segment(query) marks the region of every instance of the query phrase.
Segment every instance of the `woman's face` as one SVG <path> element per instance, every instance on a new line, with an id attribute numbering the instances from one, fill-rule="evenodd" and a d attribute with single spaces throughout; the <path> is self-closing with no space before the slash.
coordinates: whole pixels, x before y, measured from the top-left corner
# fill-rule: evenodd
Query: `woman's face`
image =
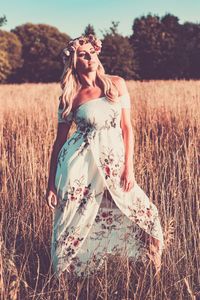
<path id="1" fill-rule="evenodd" d="M 76 69 L 78 73 L 85 73 L 89 72 L 94 71 L 97 69 L 98 65 L 98 57 L 96 52 L 94 48 L 91 43 L 88 43 L 78 47 L 77 52 L 77 56 Z"/>

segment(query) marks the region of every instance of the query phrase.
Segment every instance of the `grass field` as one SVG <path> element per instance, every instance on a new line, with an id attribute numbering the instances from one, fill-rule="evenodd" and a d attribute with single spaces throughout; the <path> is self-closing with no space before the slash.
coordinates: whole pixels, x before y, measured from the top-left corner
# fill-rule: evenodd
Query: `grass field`
<path id="1" fill-rule="evenodd" d="M 85 299 L 150 300 L 199 299 L 200 295 L 200 227 L 199 176 L 200 170 L 198 166 L 199 156 L 200 130 L 200 81 L 161 81 L 139 82 L 129 81 L 127 83 L 132 102 L 132 121 L 135 139 L 134 156 L 135 175 L 137 182 L 158 207 L 166 241 L 166 249 L 163 255 L 162 268 L 159 283 L 154 279 L 152 265 L 144 266 L 138 262 L 132 268 L 125 262 L 118 260 L 109 260 L 99 277 L 89 279 L 78 286 L 76 278 L 70 278 L 66 280 L 57 280 L 51 276 L 52 272 L 50 265 L 50 247 L 52 223 L 52 213 L 45 203 L 45 195 L 48 176 L 51 148 L 56 135 L 57 125 L 57 109 L 60 90 L 59 84 L 40 84 L 0 85 L 0 152 L 1 156 L 0 167 L 0 198 L 1 218 L 0 229 L 1 233 L 0 284 L 2 299 L 56 299 Z M 75 130 L 73 126 L 70 134 Z"/>

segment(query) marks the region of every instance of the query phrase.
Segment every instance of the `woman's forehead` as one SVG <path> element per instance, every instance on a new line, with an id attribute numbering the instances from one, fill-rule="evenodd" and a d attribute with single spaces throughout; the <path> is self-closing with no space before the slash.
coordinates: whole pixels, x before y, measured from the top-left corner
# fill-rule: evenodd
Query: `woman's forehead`
<path id="1" fill-rule="evenodd" d="M 94 48 L 91 43 L 87 43 L 83 45 L 80 45 L 77 50 L 78 52 L 86 50 L 89 51 L 89 50 L 93 50 Z"/>

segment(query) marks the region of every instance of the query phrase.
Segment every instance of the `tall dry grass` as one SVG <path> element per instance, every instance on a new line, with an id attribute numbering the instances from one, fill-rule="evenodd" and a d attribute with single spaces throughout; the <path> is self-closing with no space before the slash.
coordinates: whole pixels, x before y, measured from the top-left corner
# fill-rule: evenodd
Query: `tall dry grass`
<path id="1" fill-rule="evenodd" d="M 135 169 L 136 179 L 139 184 L 158 207 L 166 241 L 166 250 L 163 255 L 163 263 L 159 281 L 155 279 L 152 265 L 145 266 L 139 262 L 131 264 L 125 260 L 112 257 L 105 261 L 104 270 L 95 278 L 91 277 L 83 282 L 77 281 L 74 277 L 66 279 L 62 278 L 58 280 L 52 277 L 52 270 L 50 264 L 50 246 L 52 223 L 52 213 L 45 203 L 45 196 L 50 158 L 51 148 L 56 135 L 58 98 L 60 91 L 59 84 L 38 84 L 6 85 L 0 86 L 0 149 L 1 159 L 0 163 L 1 229 L 0 286 L 2 299 L 118 299 L 152 300 L 159 299 L 197 299 L 200 288 L 200 247 L 199 172 L 198 164 L 199 156 L 200 90 L 200 81 L 163 81 L 139 82 L 129 81 L 128 86 L 132 100 L 132 123 L 134 128 L 135 142 Z"/>

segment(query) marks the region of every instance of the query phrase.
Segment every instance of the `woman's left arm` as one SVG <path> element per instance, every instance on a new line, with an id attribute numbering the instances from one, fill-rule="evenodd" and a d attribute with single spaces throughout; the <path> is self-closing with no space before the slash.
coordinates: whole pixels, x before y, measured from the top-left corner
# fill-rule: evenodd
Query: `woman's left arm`
<path id="1" fill-rule="evenodd" d="M 122 108 L 121 121 L 122 134 L 124 142 L 125 150 L 125 158 L 124 162 L 125 164 L 125 168 L 131 170 L 129 171 L 133 171 L 133 163 L 134 145 L 134 141 L 133 132 L 130 115 L 130 109 L 124 108 Z"/>
<path id="2" fill-rule="evenodd" d="M 132 125 L 131 118 L 131 105 L 129 95 L 125 81 L 123 78 L 120 78 L 118 86 L 119 86 L 121 97 L 122 104 L 121 115 L 121 121 L 120 125 L 122 129 L 122 133 L 124 144 L 125 151 L 124 164 L 124 169 L 121 176 L 121 184 L 125 191 L 129 192 L 128 191 L 133 187 L 135 182 L 134 167 L 133 161 L 134 153 L 134 138 Z"/>

